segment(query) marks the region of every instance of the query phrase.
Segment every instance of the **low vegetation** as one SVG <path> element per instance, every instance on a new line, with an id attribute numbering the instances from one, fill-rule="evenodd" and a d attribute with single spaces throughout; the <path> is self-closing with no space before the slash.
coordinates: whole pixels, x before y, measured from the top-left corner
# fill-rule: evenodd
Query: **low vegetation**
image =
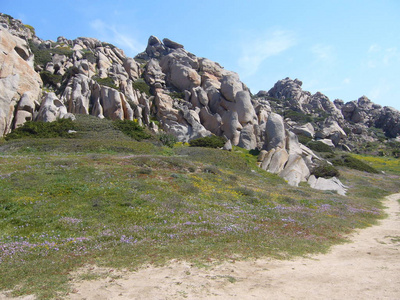
<path id="1" fill-rule="evenodd" d="M 350 155 L 341 155 L 331 160 L 332 163 L 336 166 L 342 166 L 353 169 L 370 173 L 379 173 L 379 171 L 374 168 L 366 163 Z"/>
<path id="2" fill-rule="evenodd" d="M 146 83 L 144 79 L 140 78 L 138 79 L 132 83 L 132 85 L 133 89 L 137 90 L 142 93 L 144 93 L 148 96 L 150 96 L 150 86 Z"/>
<path id="3" fill-rule="evenodd" d="M 219 148 L 223 147 L 226 141 L 223 137 L 212 135 L 210 136 L 204 137 L 191 140 L 189 144 L 190 144 L 191 147 L 202 147 L 215 148 Z"/>
<path id="4" fill-rule="evenodd" d="M 93 76 L 92 79 L 94 80 L 100 85 L 106 86 L 114 89 L 118 89 L 118 88 L 115 83 L 113 79 L 109 77 L 104 78 L 96 77 L 98 76 Z"/>
<path id="5" fill-rule="evenodd" d="M 331 245 L 345 241 L 345 236 L 354 229 L 369 226 L 382 216 L 380 198 L 399 190 L 400 165 L 393 160 L 382 157 L 373 161 L 370 157 L 356 156 L 359 160 L 372 165 L 378 170 L 388 170 L 389 175 L 362 172 L 340 166 L 341 180 L 349 187 L 348 196 L 344 197 L 334 193 L 317 191 L 305 186 L 289 187 L 284 180 L 257 167 L 257 153 L 234 147 L 232 152 L 204 147 L 190 147 L 180 144 L 173 147 L 162 146 L 156 135 L 140 142 L 124 133 L 138 130 L 133 121 L 117 127 L 113 121 L 89 116 L 77 116 L 74 138 L 58 137 L 27 138 L 21 135 L 17 138 L 9 138 L 0 142 L 0 274 L 0 290 L 13 290 L 12 295 L 36 294 L 38 299 L 60 298 L 70 292 L 71 273 L 81 267 L 91 265 L 118 268 L 136 269 L 144 264 L 165 264 L 171 259 L 181 259 L 194 263 L 205 264 L 215 261 L 265 257 L 285 258 L 326 251 Z"/>
<path id="6" fill-rule="evenodd" d="M 319 152 L 333 153 L 333 149 L 331 147 L 320 141 L 310 141 L 305 145 L 309 148 L 314 151 Z"/>
<path id="7" fill-rule="evenodd" d="M 151 135 L 146 128 L 139 125 L 136 121 L 124 120 L 115 120 L 114 123 L 115 127 L 125 134 L 138 141 L 145 140 L 143 139 L 148 139 L 152 136 Z"/>
<path id="8" fill-rule="evenodd" d="M 76 129 L 76 124 L 72 120 L 68 119 L 61 119 L 54 122 L 48 122 L 36 121 L 38 122 L 29 121 L 24 124 L 5 136 L 5 140 L 19 139 L 28 137 L 31 138 L 52 138 L 59 137 L 68 138 L 74 136 L 68 131 Z"/>

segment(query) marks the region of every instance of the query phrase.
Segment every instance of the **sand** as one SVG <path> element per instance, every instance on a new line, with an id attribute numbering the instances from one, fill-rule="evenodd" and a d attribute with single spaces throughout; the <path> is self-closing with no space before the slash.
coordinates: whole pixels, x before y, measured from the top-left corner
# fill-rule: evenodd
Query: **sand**
<path id="1" fill-rule="evenodd" d="M 375 226 L 356 231 L 350 238 L 351 242 L 332 247 L 330 253 L 284 261 L 271 259 L 262 259 L 251 261 L 226 262 L 205 268 L 198 268 L 186 262 L 173 261 L 165 267 L 147 266 L 136 272 L 118 271 L 107 269 L 94 268 L 91 272 L 106 273 L 108 277 L 92 281 L 81 281 L 76 278 L 73 282 L 73 292 L 68 295 L 66 299 L 91 299 L 95 300 L 110 299 L 299 299 L 400 299 L 400 213 L 399 204 L 400 194 L 394 194 L 385 199 L 386 212 L 388 217 Z"/>

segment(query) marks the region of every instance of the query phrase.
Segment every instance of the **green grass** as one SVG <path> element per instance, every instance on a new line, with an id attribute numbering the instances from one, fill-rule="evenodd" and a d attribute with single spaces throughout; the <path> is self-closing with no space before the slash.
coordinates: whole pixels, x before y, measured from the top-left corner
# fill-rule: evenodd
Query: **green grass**
<path id="1" fill-rule="evenodd" d="M 145 264 L 163 264 L 174 258 L 190 261 L 200 265 L 210 261 L 264 257 L 284 258 L 326 251 L 331 245 L 345 241 L 345 235 L 354 229 L 369 226 L 382 216 L 380 198 L 399 189 L 399 169 L 386 176 L 341 168 L 341 179 L 349 188 L 349 196 L 345 197 L 335 194 L 313 190 L 304 185 L 298 188 L 288 186 L 284 180 L 257 167 L 257 153 L 234 147 L 231 152 L 214 149 L 182 146 L 171 148 L 162 146 L 156 138 L 138 142 L 118 130 L 110 120 L 101 120 L 88 116 L 78 116 L 76 124 L 76 138 L 20 139 L 0 142 L 0 274 L 0 290 L 13 290 L 13 295 L 37 294 L 38 299 L 58 298 L 69 292 L 71 273 L 82 266 L 91 265 L 105 267 L 135 269 Z M 227 281 L 234 282 L 236 278 L 226 277 Z M 83 278 L 93 279 L 90 274 Z"/>

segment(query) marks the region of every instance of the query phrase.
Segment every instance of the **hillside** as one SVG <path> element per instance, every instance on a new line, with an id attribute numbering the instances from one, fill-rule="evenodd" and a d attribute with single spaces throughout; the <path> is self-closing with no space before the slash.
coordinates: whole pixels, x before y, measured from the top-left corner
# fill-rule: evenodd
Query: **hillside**
<path id="1" fill-rule="evenodd" d="M 44 41 L 35 35 L 34 29 L 9 16 L 0 14 L 0 128 L 2 137 L 0 144 L 0 290 L 13 290 L 14 295 L 36 294 L 40 300 L 64 296 L 70 291 L 69 280 L 72 272 L 83 266 L 91 265 L 135 269 L 145 264 L 163 264 L 172 259 L 188 260 L 199 266 L 216 261 L 266 257 L 286 258 L 327 251 L 331 245 L 346 241 L 346 235 L 356 228 L 365 228 L 383 217 L 381 198 L 399 190 L 400 161 L 399 154 L 400 113 L 395 109 L 374 104 L 366 97 L 345 103 L 340 100 L 331 101 L 321 93 L 312 94 L 302 90 L 300 80 L 287 78 L 279 81 L 271 89 L 253 94 L 234 72 L 226 70 L 217 63 L 187 52 L 182 45 L 170 40 L 150 36 L 146 50 L 131 59 L 113 45 L 91 38 L 82 37 L 72 40 L 60 37 L 55 41 Z"/>
<path id="2" fill-rule="evenodd" d="M 3 53 L 1 77 L 2 91 L 0 121 L 0 130 L 4 136 L 30 120 L 47 122 L 62 118 L 73 118 L 77 114 L 87 114 L 114 120 L 134 120 L 156 133 L 160 131 L 175 136 L 178 141 L 185 142 L 198 138 L 212 135 L 223 136 L 227 141 L 227 148 L 234 146 L 261 151 L 259 158 L 260 167 L 284 178 L 291 185 L 297 186 L 301 182 L 308 181 L 313 187 L 335 189 L 344 194 L 343 186 L 335 179 L 327 183 L 315 179 L 315 169 L 324 164 L 324 159 L 315 155 L 311 150 L 320 150 L 322 146 L 348 151 L 378 155 L 399 155 L 398 141 L 400 113 L 393 108 L 376 105 L 364 96 L 357 100 L 346 103 L 340 100 L 331 101 L 321 93 L 311 94 L 301 89 L 301 81 L 287 78 L 277 82 L 268 92 L 261 91 L 253 95 L 236 73 L 226 70 L 217 63 L 187 52 L 182 45 L 168 39 L 160 40 L 156 37 L 150 36 L 146 50 L 133 58 L 126 57 L 123 51 L 110 44 L 91 38 L 78 38 L 72 41 L 59 36 L 57 42 L 40 40 L 35 34 L 34 29 L 7 15 L 0 15 Z"/>

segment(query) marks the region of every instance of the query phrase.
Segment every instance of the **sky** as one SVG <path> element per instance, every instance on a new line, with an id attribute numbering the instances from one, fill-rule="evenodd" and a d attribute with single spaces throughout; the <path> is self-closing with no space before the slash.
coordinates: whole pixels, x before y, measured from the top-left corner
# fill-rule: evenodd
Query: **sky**
<path id="1" fill-rule="evenodd" d="M 297 78 L 303 82 L 302 89 L 313 93 L 320 92 L 328 96 L 330 100 L 341 99 L 345 102 L 356 100 L 364 95 L 381 106 L 390 106 L 400 109 L 400 0 L 252 0 L 162 0 L 142 1 L 130 0 L 66 0 L 62 1 L 46 0 L 0 0 L 0 12 L 8 14 L 35 28 L 37 36 L 46 40 L 56 40 L 59 35 L 73 40 L 78 37 L 92 37 L 111 43 L 124 50 L 126 55 L 132 57 L 145 50 L 149 36 L 154 35 L 161 39 L 168 38 L 184 45 L 185 49 L 199 57 L 205 57 L 217 62 L 226 69 L 237 72 L 242 80 L 254 94 L 261 90 L 269 90 L 278 80 L 288 77 L 293 79 Z"/>

